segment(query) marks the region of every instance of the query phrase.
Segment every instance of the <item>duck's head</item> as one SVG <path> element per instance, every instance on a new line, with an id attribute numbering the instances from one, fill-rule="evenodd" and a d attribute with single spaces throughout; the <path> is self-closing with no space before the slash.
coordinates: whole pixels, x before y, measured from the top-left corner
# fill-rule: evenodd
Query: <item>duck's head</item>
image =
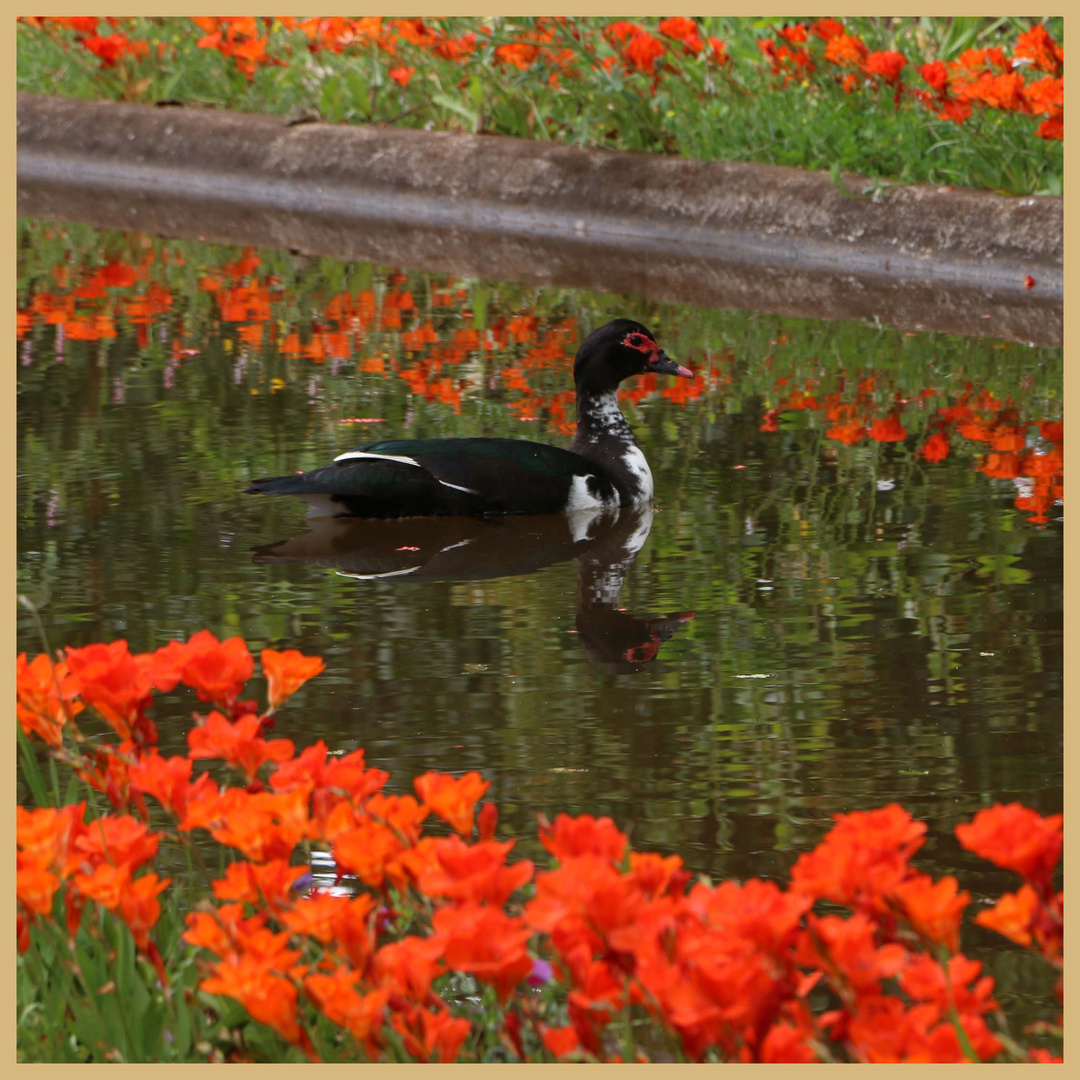
<path id="1" fill-rule="evenodd" d="M 624 380 L 635 375 L 649 373 L 670 374 L 694 379 L 694 373 L 669 358 L 646 327 L 633 320 L 620 318 L 614 320 L 595 330 L 584 339 L 577 353 L 574 369 L 575 382 L 579 388 L 599 392 L 615 389 Z"/>

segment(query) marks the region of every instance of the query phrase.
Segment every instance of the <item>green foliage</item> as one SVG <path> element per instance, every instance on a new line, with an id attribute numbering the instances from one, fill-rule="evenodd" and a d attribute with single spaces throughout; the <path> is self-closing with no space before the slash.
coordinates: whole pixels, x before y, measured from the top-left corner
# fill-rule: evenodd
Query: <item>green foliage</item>
<path id="1" fill-rule="evenodd" d="M 868 85 L 846 95 L 830 72 L 786 85 L 763 64 L 757 40 L 777 34 L 787 19 L 707 16 L 699 20 L 702 35 L 722 38 L 733 63 L 718 69 L 703 57 L 683 57 L 671 41 L 674 57 L 655 81 L 647 73 L 599 66 L 598 56 L 614 54 L 600 39 L 600 30 L 612 20 L 587 17 L 576 21 L 580 36 L 556 21 L 551 47 L 572 53 L 574 69 L 569 75 L 536 64 L 526 70 L 497 61 L 496 48 L 538 28 L 537 18 L 444 18 L 427 21 L 447 36 L 479 31 L 476 51 L 464 65 L 415 47 L 391 57 L 369 42 L 311 52 L 305 35 L 274 25 L 270 52 L 283 63 L 260 67 L 250 80 L 216 49 L 196 47 L 204 32 L 187 18 L 131 19 L 130 38 L 149 43 L 151 60 L 123 62 L 107 71 L 66 32 L 49 34 L 28 25 L 18 27 L 18 89 L 80 97 L 149 101 L 173 99 L 294 117 L 316 115 L 331 123 L 373 122 L 544 139 L 580 145 L 846 171 L 899 181 L 971 186 L 1016 194 L 1062 194 L 1063 143 L 1035 137 L 1035 118 L 980 109 L 963 125 L 940 119 L 908 96 L 895 103 L 888 87 Z M 972 17 L 854 17 L 844 21 L 849 32 L 861 36 L 871 50 L 900 50 L 908 59 L 907 83 L 923 86 L 914 69 L 931 59 L 951 60 L 968 47 L 1008 46 L 1037 19 Z M 417 69 L 405 88 L 388 78 L 388 69 L 403 61 Z M 1047 29 L 1060 43 L 1063 21 L 1050 18 Z M 639 20 L 656 33 L 656 19 Z"/>

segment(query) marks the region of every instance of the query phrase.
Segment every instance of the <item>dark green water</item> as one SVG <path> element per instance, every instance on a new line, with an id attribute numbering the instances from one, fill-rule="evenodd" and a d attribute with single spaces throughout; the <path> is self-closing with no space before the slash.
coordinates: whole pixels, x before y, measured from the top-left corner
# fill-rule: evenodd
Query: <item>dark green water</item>
<path id="1" fill-rule="evenodd" d="M 400 791 L 421 771 L 479 769 L 492 783 L 507 834 L 535 835 L 536 813 L 609 813 L 641 849 L 679 852 L 692 869 L 718 876 L 785 878 L 792 861 L 823 835 L 832 814 L 899 801 L 931 826 L 918 866 L 935 874 L 954 872 L 978 898 L 1015 887 L 1015 880 L 959 850 L 951 828 L 990 802 L 1020 800 L 1046 814 L 1062 809 L 1062 567 L 1060 475 L 1039 512 L 1017 506 L 1037 482 L 1022 472 L 1055 447 L 1043 435 L 1061 416 L 1061 353 L 1016 345 L 473 281 L 257 252 L 22 222 L 19 261 L 18 589 L 39 604 L 53 646 L 126 638 L 139 651 L 200 630 L 323 656 L 328 668 L 280 713 L 276 735 L 348 749 L 361 745 Z M 344 529 L 319 538 L 313 562 L 254 559 L 252 549 L 302 537 L 307 530 L 301 503 L 240 494 L 250 478 L 309 468 L 363 442 L 393 435 L 514 435 L 567 444 L 571 358 L 581 335 L 618 313 L 645 321 L 672 356 L 700 371 L 693 400 L 663 395 L 660 383 L 625 408 L 656 476 L 656 515 L 635 559 L 613 567 L 603 539 L 576 548 L 560 523 L 468 526 L 453 536 L 416 521 L 389 535 Z M 991 935 L 968 928 L 969 951 L 992 959 L 1003 1001 L 1040 998 L 1051 980 L 1014 951 L 996 956 Z M 190 707 L 174 696 L 157 710 L 165 750 L 183 747 Z M 966 436 L 938 410 L 960 403 L 1000 442 Z M 917 451 L 938 427 L 951 438 L 948 458 L 927 462 Z M 19 611 L 19 648 L 41 651 L 29 618 Z M 866 432 L 849 445 L 828 433 L 858 420 Z M 603 577 L 613 589 L 626 571 L 619 596 L 588 602 Z M 648 620 L 693 611 L 694 618 L 661 626 Z M 424 566 L 375 580 L 372 571 Z"/>

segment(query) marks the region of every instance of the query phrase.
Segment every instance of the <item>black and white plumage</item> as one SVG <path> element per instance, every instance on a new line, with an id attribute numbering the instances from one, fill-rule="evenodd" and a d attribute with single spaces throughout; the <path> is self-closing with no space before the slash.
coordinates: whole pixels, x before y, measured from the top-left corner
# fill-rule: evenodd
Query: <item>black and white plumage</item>
<path id="1" fill-rule="evenodd" d="M 693 378 L 693 372 L 669 359 L 648 329 L 631 319 L 615 319 L 587 336 L 577 352 L 574 368 L 577 404 L 577 432 L 569 450 L 524 440 L 492 438 L 413 439 L 379 441 L 339 455 L 332 464 L 302 474 L 254 480 L 247 492 L 296 495 L 309 503 L 308 516 L 352 516 L 368 518 L 560 513 L 588 509 L 649 504 L 654 496 L 653 479 L 647 462 L 617 403 L 618 384 L 634 375 L 654 372 Z"/>

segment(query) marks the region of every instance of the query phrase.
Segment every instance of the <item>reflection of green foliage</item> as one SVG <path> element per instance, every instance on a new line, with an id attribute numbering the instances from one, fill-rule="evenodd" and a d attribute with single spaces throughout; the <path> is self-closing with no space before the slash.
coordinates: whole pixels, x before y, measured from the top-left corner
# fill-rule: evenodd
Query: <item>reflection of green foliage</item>
<path id="1" fill-rule="evenodd" d="M 921 427 L 942 399 L 905 412 L 906 443 L 843 445 L 827 437 L 820 413 L 786 412 L 778 432 L 760 431 L 764 410 L 810 377 L 832 389 L 841 370 L 877 375 L 882 413 L 898 393 L 913 400 L 923 388 L 984 387 L 1033 422 L 1061 417 L 1061 352 L 855 325 L 805 321 L 499 283 L 459 282 L 468 295 L 458 307 L 428 307 L 438 276 L 412 273 L 405 284 L 444 341 L 482 309 L 488 325 L 534 311 L 540 336 L 566 316 L 588 328 L 629 310 L 651 326 L 674 357 L 732 377 L 684 407 L 656 395 L 628 411 L 656 475 L 659 514 L 620 599 L 631 612 L 698 612 L 640 675 L 616 676 L 586 662 L 573 634 L 576 566 L 566 562 L 520 578 L 458 583 L 358 582 L 312 566 L 252 566 L 249 548 L 303 531 L 301 509 L 291 500 L 242 496 L 249 478 L 312 466 L 344 448 L 387 434 L 508 435 L 566 442 L 544 422 L 520 424 L 494 376 L 531 345 L 468 356 L 463 365 L 475 379 L 460 411 L 410 395 L 401 379 L 285 357 L 268 339 L 238 369 L 239 340 L 197 281 L 239 254 L 237 250 L 24 222 L 20 228 L 19 308 L 40 290 L 59 291 L 50 270 L 155 254 L 150 273 L 174 295 L 141 351 L 123 315 L 114 341 L 65 343 L 65 363 L 56 363 L 53 327 L 31 330 L 31 363 L 19 367 L 19 588 L 40 603 L 55 645 L 125 637 L 140 651 L 201 628 L 325 656 L 329 671 L 298 695 L 295 726 L 277 732 L 305 743 L 321 736 L 338 749 L 366 746 L 370 762 L 405 777 L 427 768 L 483 768 L 512 834 L 531 836 L 535 811 L 611 813 L 643 849 L 682 852 L 692 867 L 719 875 L 783 877 L 796 853 L 819 839 L 829 813 L 900 800 L 919 816 L 949 824 L 979 808 L 986 792 L 1052 812 L 1060 808 L 1061 546 L 1057 525 L 1038 531 L 1012 506 L 1013 486 L 975 472 L 973 446 L 933 465 L 915 457 Z M 262 251 L 258 279 L 277 279 L 272 319 L 306 337 L 337 290 L 386 292 L 389 274 L 377 268 Z M 405 358 L 399 332 L 370 331 L 362 354 Z M 188 707 L 174 700 L 162 728 L 166 753 L 181 746 Z M 569 387 L 567 363 L 528 376 L 542 397 Z M 950 849 L 927 852 L 927 870 L 952 873 L 967 858 Z M 163 386 L 172 340 L 201 351 L 175 368 L 172 388 Z M 383 425 L 340 425 L 340 416 L 383 416 Z M 19 646 L 40 648 L 24 623 Z"/>

